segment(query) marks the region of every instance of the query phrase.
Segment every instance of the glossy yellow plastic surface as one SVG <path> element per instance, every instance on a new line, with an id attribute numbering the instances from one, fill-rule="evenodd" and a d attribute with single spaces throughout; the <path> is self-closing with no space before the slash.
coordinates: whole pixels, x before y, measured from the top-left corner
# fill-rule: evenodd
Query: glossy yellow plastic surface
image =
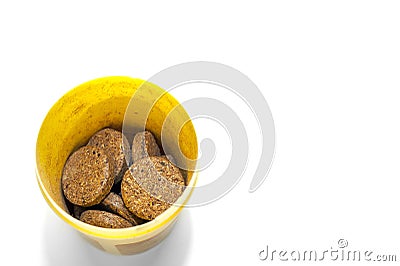
<path id="1" fill-rule="evenodd" d="M 97 247 L 108 252 L 116 254 L 132 254 L 144 251 L 158 243 L 167 236 L 184 204 L 189 198 L 197 178 L 197 173 L 188 172 L 187 181 L 189 185 L 178 201 L 182 205 L 174 205 L 155 219 L 142 225 L 124 229 L 109 229 L 92 226 L 76 219 L 69 215 L 66 208 L 61 189 L 61 176 L 63 167 L 69 155 L 80 146 L 85 145 L 90 137 L 99 130 L 105 127 L 110 127 L 121 130 L 126 109 L 132 96 L 143 82 L 142 80 L 125 77 L 104 77 L 87 82 L 73 89 L 66 94 L 51 108 L 42 124 L 37 140 L 36 151 L 36 173 L 39 186 L 45 199 L 58 216 L 83 234 L 84 238 Z M 180 125 L 183 121 L 189 120 L 188 114 L 173 96 L 151 83 L 151 89 L 140 95 L 150 99 L 157 95 L 161 95 L 150 113 L 145 127 L 154 133 L 157 139 L 160 140 L 162 124 L 170 111 L 174 109 L 179 112 L 172 112 L 172 121 L 177 123 L 176 127 L 182 127 L 179 136 L 179 145 L 182 152 L 188 159 L 195 160 L 197 156 L 197 140 L 194 128 L 191 122 Z M 162 134 L 166 134 L 166 138 L 176 139 L 177 136 L 169 136 L 168 130 Z"/>

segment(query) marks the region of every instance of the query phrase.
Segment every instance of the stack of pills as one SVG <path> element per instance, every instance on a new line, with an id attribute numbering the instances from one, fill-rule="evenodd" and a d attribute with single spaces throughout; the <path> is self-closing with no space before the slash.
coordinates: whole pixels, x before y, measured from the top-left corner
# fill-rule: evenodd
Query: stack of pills
<path id="1" fill-rule="evenodd" d="M 138 133 L 133 137 L 132 148 L 121 132 L 110 128 L 101 130 L 91 137 L 87 145 L 80 148 L 71 154 L 64 166 L 61 183 L 63 192 L 66 199 L 71 213 L 75 218 L 92 225 L 108 228 L 125 228 L 141 224 L 153 219 L 170 207 L 178 198 L 182 194 L 185 187 L 185 181 L 180 170 L 168 159 L 173 157 L 160 154 L 160 150 L 152 133 L 148 131 Z"/>

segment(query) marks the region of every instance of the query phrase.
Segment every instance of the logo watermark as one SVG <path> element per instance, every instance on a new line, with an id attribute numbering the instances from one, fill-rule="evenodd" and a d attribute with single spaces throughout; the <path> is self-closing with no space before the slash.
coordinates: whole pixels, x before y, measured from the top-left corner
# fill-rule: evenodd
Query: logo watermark
<path id="1" fill-rule="evenodd" d="M 307 262 L 316 261 L 320 262 L 324 261 L 347 262 L 365 261 L 366 262 L 397 262 L 397 255 L 393 253 L 392 254 L 379 252 L 368 249 L 355 249 L 349 247 L 349 242 L 345 239 L 339 239 L 334 247 L 331 246 L 329 249 L 312 249 L 299 250 L 294 249 L 290 250 L 286 249 L 273 249 L 268 244 L 265 248 L 258 252 L 259 259 L 263 261 L 298 261 Z"/>
<path id="2" fill-rule="evenodd" d="M 260 144 L 262 150 L 255 173 L 250 183 L 249 192 L 255 192 L 266 179 L 273 160 L 275 149 L 275 127 L 270 109 L 263 95 L 256 85 L 245 75 L 239 71 L 229 66 L 217 63 L 200 61 L 184 63 L 170 67 L 156 74 L 140 85 L 131 99 L 126 111 L 122 131 L 127 136 L 131 136 L 140 131 L 145 130 L 148 118 L 158 100 L 162 98 L 165 93 L 158 93 L 154 89 L 154 84 L 171 93 L 174 89 L 185 84 L 204 83 L 216 85 L 239 97 L 247 106 L 257 122 L 260 136 L 262 140 Z M 199 158 L 195 160 L 186 157 L 180 149 L 179 134 L 183 126 L 191 120 L 200 118 L 216 121 L 227 131 L 231 140 L 232 152 L 229 165 L 221 176 L 213 178 L 214 182 L 201 186 L 196 186 L 196 192 L 192 196 L 190 202 L 185 206 L 199 206 L 210 203 L 227 194 L 239 181 L 247 169 L 249 153 L 249 142 L 245 124 L 238 115 L 235 107 L 224 103 L 224 99 L 215 99 L 210 96 L 190 99 L 170 111 L 163 123 L 161 134 L 161 146 L 166 154 L 173 154 L 178 167 L 185 170 L 201 172 L 213 163 L 216 153 L 214 139 L 203 139 L 200 145 Z M 178 116 L 175 112 L 182 112 L 182 106 L 191 116 L 181 122 L 177 127 L 171 119 Z M 176 139 L 166 139 L 164 132 L 168 132 L 169 136 L 174 135 Z M 150 100 L 148 96 L 151 90 L 154 94 Z"/>

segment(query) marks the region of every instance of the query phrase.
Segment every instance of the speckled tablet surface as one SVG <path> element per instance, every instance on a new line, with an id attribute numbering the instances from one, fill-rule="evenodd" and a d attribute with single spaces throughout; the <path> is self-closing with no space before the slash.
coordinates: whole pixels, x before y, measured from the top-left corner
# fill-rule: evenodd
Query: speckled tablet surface
<path id="1" fill-rule="evenodd" d="M 144 131 L 136 134 L 133 140 L 132 145 L 132 161 L 134 162 L 142 158 L 152 156 L 159 156 L 160 154 L 160 150 L 152 133 L 148 131 Z"/>
<path id="2" fill-rule="evenodd" d="M 138 217 L 137 217 L 130 212 L 125 206 L 123 201 L 121 197 L 115 193 L 111 192 L 110 193 L 99 205 L 108 211 L 109 211 L 122 217 L 127 220 L 134 225 L 142 224 L 144 221 Z"/>
<path id="3" fill-rule="evenodd" d="M 130 150 L 129 145 L 127 139 L 123 136 L 122 132 L 110 128 L 106 128 L 99 131 L 91 137 L 87 145 L 99 147 L 106 151 L 109 157 L 110 162 L 113 166 L 114 170 L 115 183 L 117 183 L 121 180 L 123 175 L 127 169 L 126 156 L 130 155 Z"/>
<path id="4" fill-rule="evenodd" d="M 79 149 L 69 157 L 64 167 L 62 177 L 62 187 L 65 197 L 73 204 L 85 207 L 92 206 L 101 202 L 107 195 L 109 193 L 114 182 L 113 169 L 105 152 L 98 147 L 86 146 Z"/>
<path id="5" fill-rule="evenodd" d="M 121 189 L 122 197 L 126 207 L 137 216 L 146 220 L 152 220 L 171 206 L 183 192 L 185 183 L 183 178 L 178 168 L 172 164 L 169 160 L 164 157 L 158 156 L 151 157 L 143 158 L 134 163 L 125 174 L 122 180 Z"/>
<path id="6" fill-rule="evenodd" d="M 133 226 L 130 222 L 123 218 L 119 216 L 105 211 L 95 210 L 87 210 L 81 214 L 80 220 L 86 223 L 96 226 L 107 228 L 125 228 Z"/>

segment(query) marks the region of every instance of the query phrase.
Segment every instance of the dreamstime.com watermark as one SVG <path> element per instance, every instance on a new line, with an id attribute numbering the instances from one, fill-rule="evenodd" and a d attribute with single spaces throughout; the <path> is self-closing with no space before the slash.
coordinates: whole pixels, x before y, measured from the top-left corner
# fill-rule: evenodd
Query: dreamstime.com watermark
<path id="1" fill-rule="evenodd" d="M 364 250 L 349 248 L 349 244 L 347 240 L 343 239 L 339 239 L 336 246 L 326 249 L 316 250 L 318 249 L 308 250 L 297 250 L 277 249 L 273 249 L 268 245 L 258 253 L 259 259 L 263 261 L 296 261 L 309 262 L 313 261 L 318 262 L 324 261 L 347 262 L 358 262 L 362 261 L 369 262 L 397 262 L 398 259 L 396 254 L 386 254 L 367 249 Z"/>

